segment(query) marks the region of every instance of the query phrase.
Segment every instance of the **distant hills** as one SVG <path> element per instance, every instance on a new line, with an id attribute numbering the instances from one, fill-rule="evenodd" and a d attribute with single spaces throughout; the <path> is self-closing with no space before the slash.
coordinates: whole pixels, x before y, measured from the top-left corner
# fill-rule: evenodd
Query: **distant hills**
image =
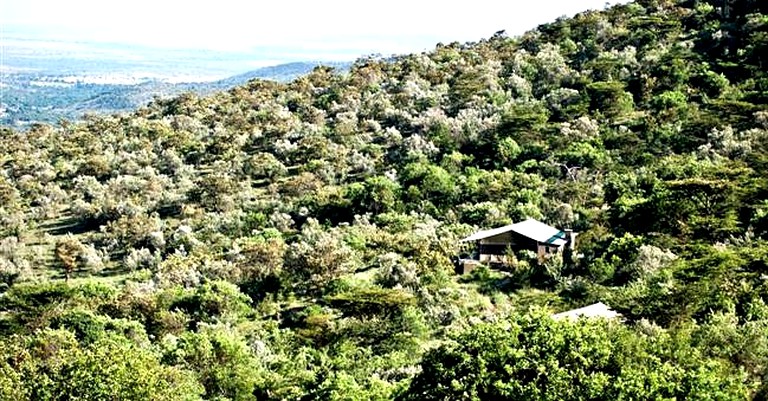
<path id="1" fill-rule="evenodd" d="M 293 62 L 260 68 L 219 80 L 208 82 L 186 82 L 174 83 L 161 79 L 136 79 L 135 83 L 123 81 L 130 78 L 119 78 L 108 75 L 96 77 L 74 77 L 70 75 L 55 75 L 30 71 L 5 72 L 0 80 L 0 125 L 23 126 L 38 122 L 54 123 L 63 119 L 70 120 L 80 119 L 86 113 L 106 114 L 130 110 L 145 104 L 156 97 L 167 97 L 190 91 L 201 94 L 206 94 L 240 85 L 254 79 L 262 79 L 285 82 L 310 72 L 317 66 L 322 65 L 332 66 L 340 70 L 347 70 L 352 63 L 340 62 Z"/>
<path id="2" fill-rule="evenodd" d="M 288 81 L 305 74 L 309 72 L 318 65 L 325 65 L 334 67 L 341 70 L 346 70 L 350 67 L 351 63 L 337 62 L 294 62 L 265 67 L 254 70 L 217 81 L 213 82 L 211 86 L 221 89 L 239 85 L 253 79 L 265 79 L 283 82 Z"/>

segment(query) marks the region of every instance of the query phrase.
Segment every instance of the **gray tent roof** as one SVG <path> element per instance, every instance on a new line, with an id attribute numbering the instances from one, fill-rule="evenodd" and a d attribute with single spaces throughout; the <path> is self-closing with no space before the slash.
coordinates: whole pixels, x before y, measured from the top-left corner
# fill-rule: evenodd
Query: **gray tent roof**
<path id="1" fill-rule="evenodd" d="M 541 243 L 551 244 L 556 246 L 560 246 L 566 244 L 565 236 L 565 232 L 534 219 L 528 219 L 521 222 L 492 229 L 479 231 L 461 240 L 463 242 L 470 242 L 492 237 L 498 235 L 508 232 L 514 232 L 518 234 L 534 240 Z"/>

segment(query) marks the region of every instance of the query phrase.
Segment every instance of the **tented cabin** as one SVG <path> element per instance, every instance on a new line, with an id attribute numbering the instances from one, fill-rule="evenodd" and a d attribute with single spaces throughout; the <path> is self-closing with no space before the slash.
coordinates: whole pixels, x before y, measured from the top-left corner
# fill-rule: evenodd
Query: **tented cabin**
<path id="1" fill-rule="evenodd" d="M 528 219 L 521 222 L 492 229 L 479 231 L 461 240 L 462 243 L 475 243 L 475 253 L 471 259 L 462 260 L 460 269 L 465 273 L 472 269 L 477 263 L 490 264 L 506 264 L 508 251 L 516 252 L 522 250 L 529 250 L 535 252 L 541 261 L 549 254 L 560 252 L 567 247 L 574 250 L 576 234 L 571 230 L 561 230 L 534 219 Z"/>

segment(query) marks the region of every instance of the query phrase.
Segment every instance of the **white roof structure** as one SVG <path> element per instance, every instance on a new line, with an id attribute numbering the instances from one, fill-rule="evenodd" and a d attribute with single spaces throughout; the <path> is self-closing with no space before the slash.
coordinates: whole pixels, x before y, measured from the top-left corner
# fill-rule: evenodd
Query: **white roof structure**
<path id="1" fill-rule="evenodd" d="M 470 242 L 479 240 L 491 237 L 502 234 L 507 232 L 512 231 L 512 224 L 492 229 L 478 231 L 471 235 L 461 240 L 461 242 Z"/>
<path id="2" fill-rule="evenodd" d="M 566 244 L 565 236 L 565 232 L 534 219 L 528 219 L 521 222 L 492 229 L 479 231 L 461 240 L 461 242 L 468 242 L 480 240 L 502 234 L 510 231 L 534 240 L 541 243 L 545 243 L 560 246 Z"/>
<path id="3" fill-rule="evenodd" d="M 576 319 L 584 317 L 587 318 L 602 318 L 611 319 L 620 317 L 620 314 L 612 310 L 605 304 L 601 302 L 597 303 L 580 308 L 555 314 L 551 315 L 554 320 L 567 319 Z"/>

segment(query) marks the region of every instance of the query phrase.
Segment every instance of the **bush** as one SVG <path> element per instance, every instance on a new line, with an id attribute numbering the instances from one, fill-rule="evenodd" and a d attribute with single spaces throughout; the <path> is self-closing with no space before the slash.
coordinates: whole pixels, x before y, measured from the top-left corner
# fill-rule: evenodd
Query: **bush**
<path id="1" fill-rule="evenodd" d="M 501 400 L 556 400 L 664 398 L 742 400 L 748 391 L 743 381 L 744 375 L 732 366 L 717 359 L 705 357 L 690 348 L 690 338 L 678 338 L 665 332 L 649 337 L 641 337 L 627 328 L 603 320 L 555 321 L 537 311 L 532 315 L 517 317 L 503 323 L 479 325 L 457 336 L 456 341 L 427 352 L 422 361 L 422 371 L 413 380 L 408 390 L 400 396 L 400 400 L 486 399 Z"/>

